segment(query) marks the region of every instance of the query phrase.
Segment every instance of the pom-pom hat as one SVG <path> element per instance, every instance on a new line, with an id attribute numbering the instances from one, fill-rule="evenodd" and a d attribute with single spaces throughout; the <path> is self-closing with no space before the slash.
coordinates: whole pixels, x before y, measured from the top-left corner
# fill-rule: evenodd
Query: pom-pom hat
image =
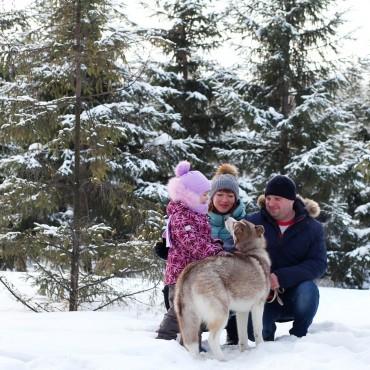
<path id="1" fill-rule="evenodd" d="M 238 172 L 237 168 L 233 165 L 225 163 L 219 166 L 212 181 L 211 189 L 210 194 L 210 198 L 212 199 L 215 193 L 221 190 L 228 190 L 234 193 L 236 201 L 239 199 L 239 186 L 237 180 Z"/>
<path id="2" fill-rule="evenodd" d="M 293 180 L 286 176 L 282 175 L 277 175 L 271 179 L 267 184 L 265 191 L 265 196 L 272 195 L 279 196 L 291 200 L 296 200 L 296 186 Z"/>
<path id="3" fill-rule="evenodd" d="M 181 201 L 189 208 L 199 213 L 207 213 L 207 204 L 200 204 L 200 196 L 209 191 L 211 187 L 210 181 L 199 171 L 196 170 L 190 171 L 191 164 L 187 161 L 182 161 L 176 166 L 175 173 L 176 177 L 170 179 L 168 185 L 168 191 L 170 199 L 174 201 Z"/>

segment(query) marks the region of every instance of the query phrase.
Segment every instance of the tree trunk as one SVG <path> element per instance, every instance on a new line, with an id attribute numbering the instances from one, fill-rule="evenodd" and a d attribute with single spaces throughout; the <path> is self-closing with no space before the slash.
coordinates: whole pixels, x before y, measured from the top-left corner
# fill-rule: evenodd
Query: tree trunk
<path id="1" fill-rule="evenodd" d="M 70 286 L 69 309 L 71 311 L 78 311 L 79 296 L 78 292 L 79 284 L 79 272 L 80 252 L 81 230 L 81 211 L 80 166 L 80 125 L 81 103 L 81 29 L 81 0 L 76 0 L 76 17 L 75 46 L 75 66 L 76 70 L 75 83 L 75 132 L 74 139 L 75 155 L 74 178 L 73 190 L 74 204 L 73 202 L 74 214 L 72 235 L 73 247 L 72 245 L 71 267 Z"/>
<path id="2" fill-rule="evenodd" d="M 188 64 L 188 57 L 189 57 L 187 53 L 187 41 L 186 43 L 187 36 L 186 32 L 185 27 L 186 26 L 182 25 L 180 30 L 181 34 L 181 38 L 183 46 L 183 47 L 180 53 L 178 52 L 179 57 L 180 65 L 182 69 L 183 78 L 185 82 L 187 81 L 189 77 Z"/>

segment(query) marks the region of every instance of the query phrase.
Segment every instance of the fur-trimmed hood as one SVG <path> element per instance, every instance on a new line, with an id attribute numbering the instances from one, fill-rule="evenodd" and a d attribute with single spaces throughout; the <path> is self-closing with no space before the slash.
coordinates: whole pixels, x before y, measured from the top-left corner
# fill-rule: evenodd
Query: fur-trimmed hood
<path id="1" fill-rule="evenodd" d="M 304 198 L 299 195 L 297 195 L 297 200 L 303 203 L 304 206 L 310 217 L 315 218 L 317 218 L 320 214 L 320 207 L 318 203 L 308 198 Z M 258 197 L 257 201 L 257 205 L 261 208 L 265 208 L 265 196 L 266 195 L 262 194 Z"/>

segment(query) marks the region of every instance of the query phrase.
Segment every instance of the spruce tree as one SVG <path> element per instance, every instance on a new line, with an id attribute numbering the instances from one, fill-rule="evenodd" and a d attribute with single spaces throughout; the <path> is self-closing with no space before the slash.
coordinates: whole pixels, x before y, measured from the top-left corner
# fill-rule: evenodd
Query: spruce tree
<path id="1" fill-rule="evenodd" d="M 214 168 L 212 162 L 214 158 L 212 152 L 204 149 L 208 149 L 212 142 L 212 138 L 224 128 L 224 116 L 215 102 L 215 93 L 214 89 L 215 81 L 208 71 L 217 68 L 205 55 L 221 44 L 221 35 L 219 27 L 220 19 L 220 14 L 210 9 L 211 2 L 207 0 L 182 1 L 176 0 L 167 0 L 165 1 L 156 1 L 158 8 L 156 15 L 170 25 L 165 29 L 159 29 L 151 30 L 151 40 L 166 55 L 166 61 L 151 63 L 149 67 L 148 76 L 150 84 L 166 88 L 168 92 L 165 101 L 180 117 L 179 125 L 172 127 L 172 134 L 178 139 L 192 138 L 198 144 L 192 148 L 188 158 L 195 165 L 211 173 Z"/>
<path id="2" fill-rule="evenodd" d="M 146 137 L 154 138 L 156 132 L 130 122 L 130 117 L 139 115 L 149 121 L 157 122 L 168 112 L 156 101 L 139 104 L 138 92 L 144 84 L 135 84 L 124 62 L 129 38 L 136 37 L 122 18 L 109 1 L 101 0 L 61 1 L 57 3 L 47 0 L 36 2 L 36 17 L 32 19 L 33 28 L 22 34 L 16 57 L 6 70 L 14 70 L 12 79 L 3 80 L 1 86 L 3 115 L 0 119 L 0 138 L 3 155 L 0 161 L 2 172 L 1 194 L 4 200 L 2 204 L 1 239 L 4 249 L 25 257 L 29 266 L 35 266 L 39 273 L 34 276 L 41 290 L 56 300 L 65 300 L 74 311 L 84 302 L 100 300 L 101 305 L 124 296 L 123 290 L 117 291 L 109 281 L 114 277 L 122 277 L 138 273 L 152 276 L 158 273 L 157 262 L 152 260 L 150 240 L 158 235 L 162 223 L 158 206 L 135 193 L 142 172 L 152 170 L 150 161 L 139 158 L 132 149 L 132 143 L 138 142 L 143 150 Z M 2 51 L 4 61 L 13 49 L 10 45 Z M 76 84 L 81 73 L 81 93 L 76 95 Z M 80 166 L 76 169 L 78 152 L 80 152 Z M 162 112 L 150 109 L 155 103 Z M 76 65 L 81 65 L 80 72 L 76 73 Z M 140 167 L 132 158 L 143 163 Z M 81 133 L 75 135 L 79 124 Z M 121 26 L 110 27 L 112 23 Z"/>
<path id="3" fill-rule="evenodd" d="M 348 170 L 340 177 L 336 187 L 336 203 L 332 204 L 334 216 L 329 240 L 331 252 L 331 275 L 333 280 L 341 285 L 362 288 L 368 287 L 370 280 L 369 270 L 370 266 L 370 231 L 368 227 L 370 219 L 369 217 L 370 193 L 369 185 L 370 181 L 369 175 L 370 163 L 370 119 L 369 110 L 370 102 L 367 94 L 366 81 L 364 77 L 369 67 L 369 62 L 365 60 L 351 61 L 351 66 L 346 70 L 347 84 L 343 92 L 337 97 L 337 101 L 347 113 L 347 118 L 343 129 L 336 139 L 342 148 L 340 157 L 344 166 Z"/>
<path id="4" fill-rule="evenodd" d="M 319 142 L 323 142 L 331 134 L 336 132 L 336 126 L 331 123 L 338 118 L 331 110 L 331 95 L 341 82 L 338 77 L 329 73 L 333 66 L 326 62 L 324 57 L 328 47 L 321 50 L 320 45 L 333 45 L 331 38 L 340 22 L 340 17 L 336 14 L 331 18 L 327 18 L 325 12 L 332 1 L 328 0 L 304 2 L 292 0 L 271 0 L 263 3 L 251 0 L 238 3 L 237 7 L 232 6 L 229 10 L 231 18 L 231 26 L 234 32 L 239 32 L 243 37 L 250 36 L 254 42 L 251 50 L 243 49 L 249 58 L 245 60 L 250 65 L 249 74 L 250 78 L 238 86 L 241 99 L 247 103 L 245 109 L 251 111 L 253 119 L 250 128 L 261 136 L 261 146 L 259 156 L 263 150 L 264 161 L 260 173 L 267 177 L 274 173 L 287 171 L 286 167 L 293 156 L 316 147 Z"/>
<path id="5" fill-rule="evenodd" d="M 244 49 L 246 62 L 250 66 L 246 81 L 233 76 L 229 83 L 235 90 L 231 94 L 229 89 L 219 91 L 219 98 L 225 109 L 235 122 L 233 131 L 223 136 L 227 147 L 216 150 L 219 155 L 232 161 L 239 161 L 241 167 L 253 177 L 253 184 L 257 193 L 263 189 L 266 182 L 273 174 L 280 173 L 290 175 L 297 183 L 299 192 L 305 197 L 311 197 L 322 205 L 322 220 L 327 222 L 330 272 L 345 267 L 340 258 L 340 250 L 349 252 L 360 245 L 352 233 L 341 227 L 354 216 L 349 213 L 349 198 L 344 194 L 350 180 L 357 176 L 353 172 L 353 162 L 348 155 L 349 141 L 345 139 L 352 126 L 348 124 L 349 114 L 335 98 L 348 83 L 341 72 L 342 66 L 335 62 L 337 29 L 341 22 L 341 15 L 330 11 L 336 3 L 332 0 L 301 1 L 295 0 L 269 0 L 264 2 L 248 0 L 229 5 L 230 27 L 234 32 L 240 33 L 243 40 L 251 40 Z"/>
<path id="6" fill-rule="evenodd" d="M 17 40 L 17 34 L 24 31 L 28 26 L 27 15 L 22 11 L 5 11 L 1 14 L 0 21 L 0 87 L 3 91 L 7 91 L 14 77 L 15 70 L 14 65 L 19 44 L 14 42 L 14 39 Z M 24 256 L 24 251 L 13 247 L 14 242 L 17 238 L 17 232 L 11 231 L 5 234 L 1 234 L 0 239 L 0 269 L 11 269 L 15 268 L 22 271 L 26 271 L 26 262 Z M 8 201 L 4 198 L 0 206 L 0 229 L 7 228 L 7 225 L 14 223 L 12 218 L 17 218 L 17 214 L 9 217 L 9 213 L 13 207 L 15 205 Z M 0 143 L 0 161 L 8 162 L 11 146 Z M 2 188 L 6 188 L 6 175 L 0 170 L 0 180 Z M 7 99 L 4 94 L 1 98 L 0 105 L 5 106 Z"/>

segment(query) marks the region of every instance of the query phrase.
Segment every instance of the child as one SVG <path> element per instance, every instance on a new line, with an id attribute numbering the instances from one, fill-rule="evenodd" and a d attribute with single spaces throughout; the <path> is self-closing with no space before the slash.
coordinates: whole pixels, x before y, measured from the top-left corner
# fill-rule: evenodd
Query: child
<path id="1" fill-rule="evenodd" d="M 207 216 L 208 206 L 208 193 L 211 187 L 210 182 L 200 171 L 190 171 L 190 163 L 186 161 L 182 161 L 177 166 L 175 171 L 176 177 L 170 179 L 168 186 L 168 190 L 170 201 L 167 207 L 167 214 L 169 218 L 167 229 L 167 244 L 169 247 L 165 273 L 165 284 L 169 286 L 169 300 L 170 306 L 163 319 L 158 330 L 157 339 L 163 339 L 167 340 L 176 339 L 179 330 L 176 316 L 173 304 L 175 287 L 177 279 L 182 270 L 190 263 L 212 255 L 223 254 L 222 242 L 211 238 L 211 231 Z"/>

